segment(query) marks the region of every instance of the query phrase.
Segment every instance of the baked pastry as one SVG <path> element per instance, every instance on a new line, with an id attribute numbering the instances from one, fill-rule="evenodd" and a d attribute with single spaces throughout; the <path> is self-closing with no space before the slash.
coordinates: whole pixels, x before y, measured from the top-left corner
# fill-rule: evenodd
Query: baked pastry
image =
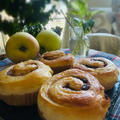
<path id="1" fill-rule="evenodd" d="M 54 72 L 54 73 L 58 73 L 67 69 L 71 68 L 73 66 L 74 60 L 75 59 L 73 55 L 71 54 L 66 54 L 62 51 L 58 50 L 57 51 L 53 51 L 47 52 L 41 55 L 42 56 L 38 59 L 45 64 L 50 66 Z"/>
<path id="2" fill-rule="evenodd" d="M 104 89 L 96 78 L 90 74 L 84 71 L 77 69 L 70 69 L 65 71 L 64 71 L 53 76 L 49 82 L 44 84 L 41 88 L 38 94 L 38 102 L 37 100 L 40 116 L 46 120 L 103 120 L 110 105 L 110 99 L 104 95 Z"/>
<path id="3" fill-rule="evenodd" d="M 50 67 L 46 65 L 39 61 L 31 60 L 23 62 L 13 65 L 7 68 L 2 71 L 0 71 L 0 99 L 1 99 L 6 103 L 10 105 L 30 105 L 35 104 L 37 100 L 36 99 L 38 92 L 38 91 L 42 84 L 48 80 L 52 75 L 52 71 Z"/>
<path id="4" fill-rule="evenodd" d="M 96 57 L 92 58 L 82 58 L 77 61 L 73 66 L 73 68 L 77 68 L 82 70 L 85 71 L 86 71 L 95 76 L 99 81 L 105 88 L 105 90 L 111 89 L 117 81 L 118 79 L 118 75 L 119 73 L 117 67 L 109 60 L 105 58 L 99 57 Z"/>

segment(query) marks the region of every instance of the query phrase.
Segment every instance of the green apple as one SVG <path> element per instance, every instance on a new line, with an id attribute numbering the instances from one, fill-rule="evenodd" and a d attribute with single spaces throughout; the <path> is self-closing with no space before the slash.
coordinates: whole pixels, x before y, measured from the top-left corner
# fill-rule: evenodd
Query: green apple
<path id="1" fill-rule="evenodd" d="M 38 41 L 40 46 L 44 48 L 45 48 L 46 52 L 47 51 L 57 50 L 61 48 L 61 41 L 60 36 L 56 33 L 52 31 L 48 30 L 44 30 L 42 31 L 38 34 L 36 38 Z"/>
<path id="2" fill-rule="evenodd" d="M 11 36 L 6 45 L 6 53 L 9 59 L 14 62 L 16 63 L 22 61 L 28 60 L 29 59 L 33 59 L 38 55 L 39 51 L 39 44 L 37 40 L 30 34 L 25 32 L 19 32 L 15 33 L 15 34 Z"/>

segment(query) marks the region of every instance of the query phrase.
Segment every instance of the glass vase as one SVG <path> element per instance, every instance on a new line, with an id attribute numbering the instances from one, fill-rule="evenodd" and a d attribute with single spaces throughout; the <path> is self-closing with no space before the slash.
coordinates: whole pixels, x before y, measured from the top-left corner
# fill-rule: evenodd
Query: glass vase
<path id="1" fill-rule="evenodd" d="M 78 55 L 80 57 L 87 57 L 89 50 L 89 38 L 85 35 L 82 34 L 82 30 L 81 30 L 78 28 L 74 29 L 77 30 L 77 36 L 72 30 L 71 33 L 69 43 L 69 47 L 71 52 L 72 52 L 73 55 Z"/>

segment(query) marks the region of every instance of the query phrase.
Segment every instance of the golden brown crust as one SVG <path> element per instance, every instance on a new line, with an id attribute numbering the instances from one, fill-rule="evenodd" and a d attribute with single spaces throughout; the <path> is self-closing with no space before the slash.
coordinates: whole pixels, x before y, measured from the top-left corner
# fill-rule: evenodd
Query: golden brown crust
<path id="1" fill-rule="evenodd" d="M 39 59 L 40 61 L 47 65 L 48 65 L 53 69 L 54 73 L 57 73 L 70 68 L 73 66 L 74 60 L 75 59 L 73 55 L 71 54 L 66 54 L 62 51 L 59 50 L 55 51 L 47 52 L 43 54 L 42 55 Z"/>
<path id="2" fill-rule="evenodd" d="M 43 83 L 49 80 L 49 79 L 52 75 L 52 71 L 50 67 L 46 65 L 39 61 L 33 60 L 27 60 L 29 61 L 22 62 L 15 65 L 13 65 L 7 68 L 2 71 L 0 71 L 0 96 L 3 101 L 7 102 L 9 98 L 11 99 L 10 101 L 15 98 L 20 101 L 18 101 L 16 101 L 18 104 L 19 106 L 19 102 L 23 100 L 24 100 L 23 98 L 27 95 L 37 92 Z M 16 103 L 13 103 L 13 105 L 15 104 L 17 105 Z M 19 98 L 20 98 L 22 99 L 18 99 Z M 5 97 L 2 97 L 3 96 Z M 23 97 L 20 97 L 21 96 Z"/>
<path id="3" fill-rule="evenodd" d="M 82 70 L 88 72 L 96 77 L 105 88 L 105 90 L 111 89 L 117 81 L 118 79 L 118 75 L 119 73 L 117 67 L 109 60 L 105 58 L 97 57 L 93 58 L 82 58 L 78 60 L 77 61 L 73 66 L 73 68 L 77 68 Z"/>
<path id="4" fill-rule="evenodd" d="M 39 109 L 38 112 L 41 119 L 42 117 L 42 120 L 46 120 L 43 115 L 43 114 Z"/>
<path id="5" fill-rule="evenodd" d="M 37 91 L 33 93 L 29 93 L 22 95 L 0 95 L 0 98 L 4 100 L 3 101 L 9 105 L 12 105 L 17 106 L 15 105 L 20 106 L 22 105 L 25 106 L 36 104 L 38 92 L 38 89 Z"/>
<path id="6" fill-rule="evenodd" d="M 88 73 L 80 70 L 78 69 L 70 69 L 55 75 L 52 77 L 50 82 L 43 85 L 39 92 L 38 97 L 38 106 L 39 110 L 43 113 L 44 118 L 47 120 L 62 120 L 60 119 L 67 120 L 100 120 L 104 119 L 106 113 L 110 105 L 110 99 L 105 97 L 104 90 L 104 89 L 95 77 L 94 77 Z"/>
<path id="7" fill-rule="evenodd" d="M 40 65 L 38 62 L 34 61 L 30 60 L 32 61 L 22 62 L 13 66 L 7 73 L 7 75 L 12 76 L 21 76 L 31 73 L 31 72 L 36 70 L 36 68 L 37 70 Z"/>

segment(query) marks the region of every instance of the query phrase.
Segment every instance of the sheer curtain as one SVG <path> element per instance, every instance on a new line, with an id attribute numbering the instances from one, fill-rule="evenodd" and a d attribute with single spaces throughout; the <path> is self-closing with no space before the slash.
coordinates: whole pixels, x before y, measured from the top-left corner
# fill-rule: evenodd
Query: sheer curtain
<path id="1" fill-rule="evenodd" d="M 89 7 L 96 8 L 102 8 L 100 7 L 104 8 L 107 8 L 111 7 L 112 1 L 113 0 L 88 0 L 88 3 Z"/>

